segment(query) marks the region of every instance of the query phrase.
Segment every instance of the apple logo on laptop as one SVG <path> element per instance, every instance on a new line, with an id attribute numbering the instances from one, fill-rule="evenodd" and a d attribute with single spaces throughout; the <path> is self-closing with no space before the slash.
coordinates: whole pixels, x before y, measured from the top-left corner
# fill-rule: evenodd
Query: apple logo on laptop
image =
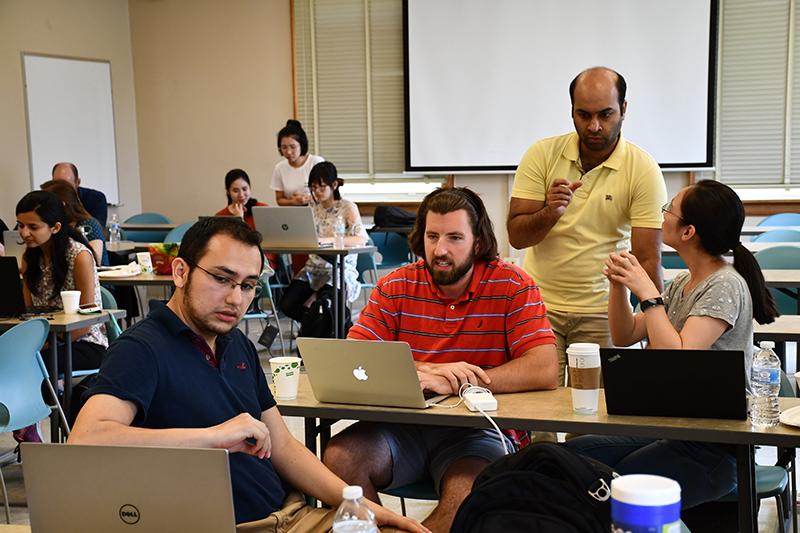
<path id="1" fill-rule="evenodd" d="M 361 366 L 356 367 L 352 372 L 355 378 L 360 381 L 364 381 L 368 380 L 368 376 L 366 370 Z"/>
<path id="2" fill-rule="evenodd" d="M 281 225 L 281 229 L 284 231 L 287 231 L 289 228 L 288 224 L 285 224 L 285 223 Z"/>

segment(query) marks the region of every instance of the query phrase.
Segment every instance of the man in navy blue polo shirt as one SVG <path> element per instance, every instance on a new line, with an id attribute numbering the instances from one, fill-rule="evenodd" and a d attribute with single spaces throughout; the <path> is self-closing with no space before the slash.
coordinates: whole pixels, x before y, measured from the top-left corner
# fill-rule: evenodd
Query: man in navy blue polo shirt
<path id="1" fill-rule="evenodd" d="M 51 174 L 53 179 L 63 180 L 69 182 L 77 191 L 82 204 L 87 211 L 104 227 L 107 225 L 107 200 L 105 195 L 101 191 L 80 186 L 80 179 L 77 168 L 73 163 L 65 162 L 54 164 Z"/>
<path id="2" fill-rule="evenodd" d="M 129 328 L 109 349 L 95 385 L 86 393 L 90 395 L 76 422 L 68 442 L 82 444 L 113 444 L 226 448 L 229 452 L 236 523 L 262 522 L 266 532 L 277 521 L 294 524 L 299 530 L 328 531 L 334 511 L 307 507 L 287 497 L 290 487 L 317 498 L 335 508 L 340 504 L 344 482 L 324 467 L 320 461 L 289 433 L 268 387 L 254 346 L 236 326 L 253 299 L 263 267 L 260 236 L 240 220 L 227 217 L 211 217 L 197 223 L 184 235 L 178 257 L 172 263 L 175 292 L 167 304 L 154 308 L 146 319 Z M 416 523 L 369 502 L 380 523 L 416 532 L 427 531 Z"/>

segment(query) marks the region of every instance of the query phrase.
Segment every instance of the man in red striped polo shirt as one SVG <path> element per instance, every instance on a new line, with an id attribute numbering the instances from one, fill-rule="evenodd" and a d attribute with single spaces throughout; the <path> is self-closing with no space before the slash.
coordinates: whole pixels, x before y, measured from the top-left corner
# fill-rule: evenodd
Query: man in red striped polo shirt
<path id="1" fill-rule="evenodd" d="M 422 201 L 409 242 L 411 250 L 423 259 L 400 268 L 381 279 L 348 336 L 355 339 L 405 341 L 411 346 L 422 388 L 440 393 L 457 394 L 462 384 L 469 383 L 489 388 L 495 393 L 556 388 L 558 374 L 555 341 L 537 285 L 524 271 L 499 260 L 493 227 L 481 199 L 467 188 L 449 188 L 433 191 Z M 481 429 L 366 423 L 361 421 L 333 438 L 324 452 L 324 463 L 348 483 L 361 485 L 367 497 L 378 502 L 377 490 L 399 487 L 432 476 L 440 502 L 423 524 L 433 531 L 449 531 L 455 512 L 471 489 L 474 480 L 487 464 L 503 455 L 503 446 L 496 432 Z"/>

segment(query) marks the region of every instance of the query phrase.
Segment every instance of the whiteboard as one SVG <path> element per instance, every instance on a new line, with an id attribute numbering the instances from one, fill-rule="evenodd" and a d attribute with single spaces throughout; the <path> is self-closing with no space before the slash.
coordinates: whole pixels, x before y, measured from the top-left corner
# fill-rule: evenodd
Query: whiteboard
<path id="1" fill-rule="evenodd" d="M 412 171 L 514 170 L 528 147 L 539 139 L 573 131 L 568 87 L 572 79 L 585 68 L 601 65 L 618 70 L 627 80 L 627 113 L 622 131 L 626 138 L 651 153 L 664 168 L 701 168 L 713 165 L 712 159 L 717 0 L 469 0 L 406 0 L 406 169 Z"/>
<path id="2" fill-rule="evenodd" d="M 33 189 L 38 189 L 41 183 L 50 179 L 53 165 L 63 161 L 74 163 L 78 168 L 82 186 L 102 191 L 110 204 L 119 204 L 117 162 L 115 136 L 110 62 L 38 55 L 25 53 L 23 57 L 29 148 L 29 157 Z"/>

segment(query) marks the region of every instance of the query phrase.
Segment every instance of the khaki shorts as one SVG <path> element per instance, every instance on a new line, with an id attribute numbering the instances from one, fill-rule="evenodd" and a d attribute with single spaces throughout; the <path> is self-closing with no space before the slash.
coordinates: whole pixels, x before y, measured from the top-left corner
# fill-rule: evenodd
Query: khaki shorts
<path id="1" fill-rule="evenodd" d="M 578 342 L 587 342 L 596 343 L 603 347 L 613 347 L 610 335 L 607 314 L 588 314 L 570 313 L 548 309 L 547 315 L 556 338 L 559 372 L 559 385 L 566 385 L 566 368 L 567 364 L 566 347 L 570 344 Z"/>
<path id="2" fill-rule="evenodd" d="M 321 508 L 313 508 L 308 506 L 304 497 L 299 492 L 292 492 L 286 499 L 281 509 L 260 520 L 245 523 L 237 524 L 237 533 L 329 533 L 332 529 L 332 522 L 337 509 Z M 379 529 L 383 533 L 389 533 L 397 531 L 393 528 L 383 528 Z"/>

